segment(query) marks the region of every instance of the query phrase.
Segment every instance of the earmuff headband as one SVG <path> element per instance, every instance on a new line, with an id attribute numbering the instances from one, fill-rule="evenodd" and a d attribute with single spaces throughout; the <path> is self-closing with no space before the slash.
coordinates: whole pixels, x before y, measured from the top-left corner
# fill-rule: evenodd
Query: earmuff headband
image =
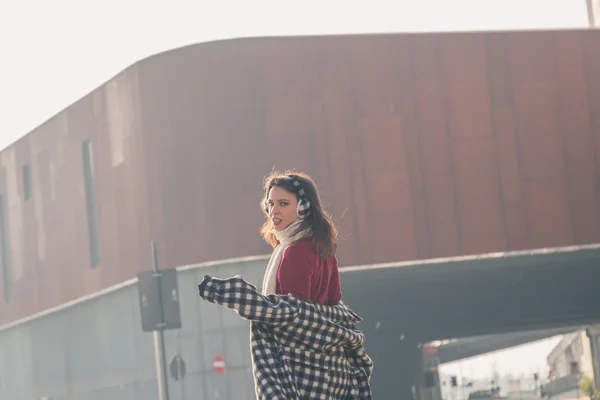
<path id="1" fill-rule="evenodd" d="M 292 184 L 294 187 L 295 191 L 299 198 L 297 208 L 297 215 L 301 218 L 305 218 L 310 215 L 310 209 L 311 205 L 301 184 L 297 178 L 293 175 L 287 175 L 287 178 L 291 180 Z M 269 211 L 269 207 L 268 203 L 265 203 L 265 211 L 268 215 Z"/>

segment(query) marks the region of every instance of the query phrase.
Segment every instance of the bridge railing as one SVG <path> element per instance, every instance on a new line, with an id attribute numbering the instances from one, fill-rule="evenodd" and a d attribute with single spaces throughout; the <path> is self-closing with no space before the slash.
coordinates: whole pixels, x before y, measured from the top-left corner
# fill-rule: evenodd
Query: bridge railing
<path id="1" fill-rule="evenodd" d="M 576 390 L 579 384 L 579 379 L 577 375 L 569 375 L 564 377 L 558 378 L 542 386 L 542 393 L 544 397 L 549 397 L 556 396 L 563 393 L 571 391 Z"/>

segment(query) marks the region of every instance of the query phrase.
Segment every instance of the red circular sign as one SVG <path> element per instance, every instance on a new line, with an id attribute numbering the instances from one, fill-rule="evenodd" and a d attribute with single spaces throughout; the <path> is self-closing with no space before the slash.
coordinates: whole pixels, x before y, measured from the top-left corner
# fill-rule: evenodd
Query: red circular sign
<path id="1" fill-rule="evenodd" d="M 224 358 L 220 355 L 216 355 L 213 362 L 213 367 L 216 373 L 220 374 L 224 372 L 225 368 L 225 362 Z"/>

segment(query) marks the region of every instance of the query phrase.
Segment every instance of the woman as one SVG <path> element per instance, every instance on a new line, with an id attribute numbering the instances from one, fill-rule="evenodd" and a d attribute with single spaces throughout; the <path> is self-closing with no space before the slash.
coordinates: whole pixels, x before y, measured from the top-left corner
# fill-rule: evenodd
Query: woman
<path id="1" fill-rule="evenodd" d="M 316 185 L 307 174 L 288 172 L 284 174 L 272 173 L 265 181 L 265 195 L 261 203 L 266 219 L 261 231 L 263 237 L 274 249 L 264 276 L 262 292 L 239 276 L 223 279 L 205 276 L 199 286 L 200 296 L 207 301 L 233 309 L 242 317 L 251 321 L 251 349 L 256 395 L 258 399 L 341 399 L 371 399 L 370 381 L 373 365 L 364 348 L 364 335 L 354 326 L 363 320 L 342 302 L 338 266 L 335 254 L 337 233 L 331 218 L 323 210 Z"/>
<path id="2" fill-rule="evenodd" d="M 305 174 L 288 174 L 282 175 L 276 173 L 268 177 L 265 184 L 264 212 L 267 217 L 261 231 L 263 238 L 275 248 L 263 280 L 263 294 L 290 294 L 300 299 L 312 301 L 324 305 L 335 305 L 341 300 L 340 282 L 337 261 L 335 256 L 337 232 L 332 220 L 323 210 L 315 183 Z"/>

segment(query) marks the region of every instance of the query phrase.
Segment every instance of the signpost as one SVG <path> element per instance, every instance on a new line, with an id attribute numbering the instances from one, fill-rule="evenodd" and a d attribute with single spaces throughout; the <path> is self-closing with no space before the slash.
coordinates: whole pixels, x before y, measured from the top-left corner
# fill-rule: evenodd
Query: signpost
<path id="1" fill-rule="evenodd" d="M 438 347 L 436 346 L 425 346 L 425 356 L 427 365 L 426 366 L 429 371 L 433 371 L 434 372 L 438 370 L 439 365 L 440 361 L 438 353 Z"/>
<path id="2" fill-rule="evenodd" d="M 143 332 L 151 332 L 175 329 L 180 329 L 182 325 L 181 320 L 179 304 L 177 278 L 177 273 L 175 269 L 168 269 L 166 270 L 145 271 L 138 274 L 138 283 L 142 329 Z"/>
<path id="3" fill-rule="evenodd" d="M 218 374 L 222 374 L 225 370 L 226 363 L 225 362 L 224 358 L 219 354 L 217 354 L 214 359 L 213 364 L 214 371 Z"/>
<path id="4" fill-rule="evenodd" d="M 168 383 L 168 375 L 166 365 L 166 357 L 163 331 L 170 329 L 180 329 L 182 325 L 180 312 L 177 279 L 177 273 L 175 269 L 159 270 L 158 266 L 156 244 L 152 241 L 151 246 L 153 266 L 153 271 L 145 271 L 138 274 L 138 289 L 142 327 L 142 332 L 153 332 L 157 374 L 157 382 L 159 393 L 159 400 L 169 400 Z"/>

